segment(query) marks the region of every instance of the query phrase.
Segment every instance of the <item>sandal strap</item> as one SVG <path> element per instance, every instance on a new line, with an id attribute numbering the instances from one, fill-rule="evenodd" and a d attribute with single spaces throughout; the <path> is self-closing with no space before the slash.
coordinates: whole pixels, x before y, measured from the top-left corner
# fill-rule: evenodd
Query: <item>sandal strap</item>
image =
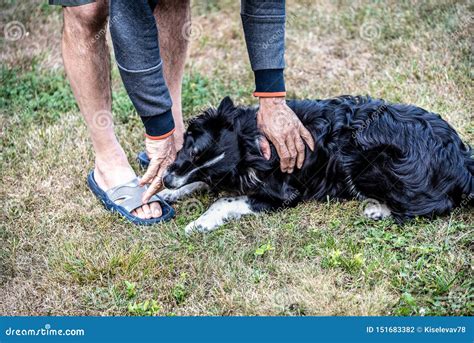
<path id="1" fill-rule="evenodd" d="M 139 182 L 138 177 L 126 183 L 109 189 L 106 193 L 110 200 L 130 212 L 143 205 L 142 201 L 142 197 L 146 190 L 147 190 L 148 186 L 139 186 Z M 157 196 L 153 195 L 146 204 L 159 201 L 161 199 Z"/>

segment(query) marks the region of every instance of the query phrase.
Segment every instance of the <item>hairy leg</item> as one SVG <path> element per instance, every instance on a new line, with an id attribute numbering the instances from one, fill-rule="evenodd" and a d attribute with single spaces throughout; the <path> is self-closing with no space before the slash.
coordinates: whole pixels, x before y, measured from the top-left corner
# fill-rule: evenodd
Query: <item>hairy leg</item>
<path id="1" fill-rule="evenodd" d="M 176 129 L 175 134 L 175 139 L 177 151 L 181 149 L 183 142 L 183 135 L 185 130 L 183 120 L 181 99 L 182 83 L 187 52 L 188 45 L 188 41 L 183 33 L 183 26 L 191 20 L 190 11 L 190 0 L 160 0 L 154 12 L 159 28 L 159 34 L 160 52 L 163 62 L 163 70 L 165 79 L 168 86 L 173 103 L 172 107 L 172 111 Z"/>
<path id="2" fill-rule="evenodd" d="M 110 57 L 106 41 L 106 29 L 108 10 L 108 5 L 106 1 L 100 0 L 95 3 L 72 7 L 64 7 L 64 24 L 62 40 L 62 52 L 65 69 L 78 105 L 88 127 L 95 153 L 95 165 L 94 176 L 99 186 L 105 190 L 126 182 L 135 177 L 135 173 L 128 162 L 126 156 L 115 135 L 111 110 Z M 134 214 L 142 218 L 161 217 L 161 209 L 158 203 L 152 203 L 136 210 Z"/>

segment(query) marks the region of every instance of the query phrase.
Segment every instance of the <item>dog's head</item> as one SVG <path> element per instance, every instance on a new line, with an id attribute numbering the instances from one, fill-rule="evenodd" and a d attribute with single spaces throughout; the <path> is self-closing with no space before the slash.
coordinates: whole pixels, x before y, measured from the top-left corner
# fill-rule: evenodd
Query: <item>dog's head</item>
<path id="1" fill-rule="evenodd" d="M 176 160 L 168 169 L 163 179 L 164 184 L 167 188 L 176 189 L 193 182 L 202 181 L 210 184 L 219 182 L 224 177 L 234 169 L 240 160 L 240 151 L 238 141 L 238 137 L 234 125 L 234 119 L 238 111 L 229 97 L 225 97 L 217 109 L 210 108 L 193 120 L 190 123 L 187 131 L 184 136 L 184 141 L 183 148 L 178 152 Z"/>

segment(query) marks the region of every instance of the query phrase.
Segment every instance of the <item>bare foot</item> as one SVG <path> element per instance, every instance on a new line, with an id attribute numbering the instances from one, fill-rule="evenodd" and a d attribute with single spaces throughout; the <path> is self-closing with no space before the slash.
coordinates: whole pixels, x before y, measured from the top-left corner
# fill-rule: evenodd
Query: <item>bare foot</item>
<path id="1" fill-rule="evenodd" d="M 136 175 L 124 155 L 115 157 L 110 157 L 104 161 L 96 158 L 94 173 L 94 177 L 99 187 L 105 191 L 131 180 L 135 178 Z M 149 204 L 145 204 L 131 212 L 131 214 L 140 218 L 145 219 L 157 218 L 161 216 L 162 212 L 160 204 L 157 201 Z"/>

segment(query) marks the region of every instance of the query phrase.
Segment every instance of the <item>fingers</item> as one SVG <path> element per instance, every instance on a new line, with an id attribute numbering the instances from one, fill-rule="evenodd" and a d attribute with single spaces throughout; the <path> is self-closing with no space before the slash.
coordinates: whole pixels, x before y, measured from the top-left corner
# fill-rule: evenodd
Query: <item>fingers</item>
<path id="1" fill-rule="evenodd" d="M 151 183 L 144 194 L 143 193 L 142 201 L 143 203 L 147 203 L 153 195 L 157 193 L 161 188 L 162 184 L 161 176 L 156 176 Z"/>
<path id="2" fill-rule="evenodd" d="M 259 141 L 260 145 L 260 148 L 263 155 L 266 160 L 269 160 L 271 156 L 271 150 L 270 145 L 268 141 L 265 137 L 261 136 Z"/>
<path id="3" fill-rule="evenodd" d="M 295 167 L 299 169 L 303 166 L 304 161 L 305 157 L 305 146 L 302 139 L 299 135 L 294 136 L 288 135 L 285 140 L 284 144 L 280 143 L 277 147 L 277 151 L 280 158 L 280 165 L 282 172 L 292 173 Z"/>
<path id="4" fill-rule="evenodd" d="M 311 150 L 311 151 L 315 151 L 314 150 L 315 145 L 314 140 L 310 132 L 301 124 L 299 129 L 299 133 Z"/>
<path id="5" fill-rule="evenodd" d="M 167 165 L 163 166 L 161 166 L 161 167 L 156 175 L 153 179 L 147 190 L 144 194 L 142 200 L 143 203 L 147 203 L 151 197 L 159 191 L 162 187 L 162 177 L 164 173 L 167 168 Z"/>
<path id="6" fill-rule="evenodd" d="M 291 136 L 287 136 L 286 143 L 287 148 L 290 156 L 289 155 L 288 166 L 286 172 L 288 173 L 292 173 L 296 164 L 297 152 L 295 144 L 295 139 Z"/>
<path id="7" fill-rule="evenodd" d="M 141 179 L 139 184 L 140 186 L 144 186 L 146 184 L 150 183 L 157 174 L 158 170 L 159 170 L 161 165 L 162 159 L 154 158 L 156 159 L 151 159 L 150 163 L 145 173 Z"/>
<path id="8" fill-rule="evenodd" d="M 276 147 L 278 155 L 280 158 L 280 168 L 282 172 L 287 172 L 288 169 L 290 164 L 290 154 L 287 147 L 285 143 L 280 142 L 274 147 Z"/>
<path id="9" fill-rule="evenodd" d="M 296 168 L 301 169 L 303 165 L 305 157 L 305 146 L 300 136 L 296 136 L 295 139 L 295 144 L 297 152 Z"/>

